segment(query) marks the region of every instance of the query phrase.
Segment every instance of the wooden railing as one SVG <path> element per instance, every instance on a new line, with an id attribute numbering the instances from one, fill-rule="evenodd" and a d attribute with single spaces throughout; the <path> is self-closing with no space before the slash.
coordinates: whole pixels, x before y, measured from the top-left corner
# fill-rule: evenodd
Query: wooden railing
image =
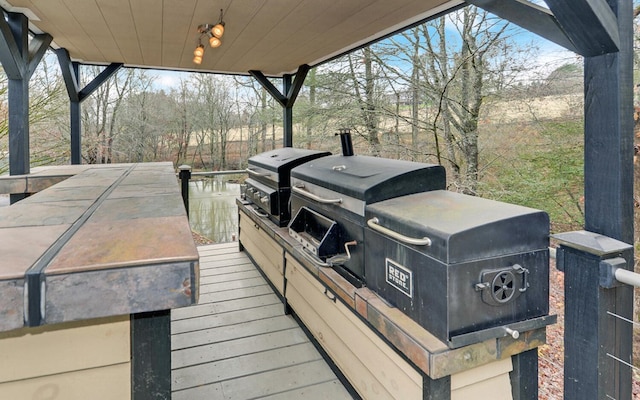
<path id="1" fill-rule="evenodd" d="M 215 171 L 193 172 L 191 171 L 191 167 L 188 165 L 182 165 L 178 167 L 179 171 L 178 176 L 181 182 L 181 191 L 187 215 L 189 215 L 189 182 L 191 178 L 196 177 L 209 177 L 227 175 L 234 175 L 245 174 L 248 172 L 245 170 L 237 170 Z"/>
<path id="2" fill-rule="evenodd" d="M 632 370 L 634 369 L 632 355 L 633 330 L 633 285 L 640 283 L 640 275 L 632 272 L 633 249 L 631 245 L 592 232 L 579 231 L 553 235 L 560 245 L 557 252 L 557 268 L 564 272 L 565 300 L 565 321 L 564 342 L 565 348 L 564 371 L 564 399 L 569 400 L 611 399 L 628 400 L 632 399 Z"/>

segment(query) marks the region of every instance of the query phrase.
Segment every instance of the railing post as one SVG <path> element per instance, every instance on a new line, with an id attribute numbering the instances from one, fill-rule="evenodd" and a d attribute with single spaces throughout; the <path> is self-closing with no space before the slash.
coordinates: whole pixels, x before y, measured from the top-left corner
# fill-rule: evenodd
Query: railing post
<path id="1" fill-rule="evenodd" d="M 181 191 L 184 204 L 187 216 L 189 216 L 189 182 L 191 178 L 191 167 L 188 165 L 181 165 L 178 167 L 179 171 L 179 177 L 181 181 Z"/>
<path id="2" fill-rule="evenodd" d="M 616 268 L 630 269 L 633 264 L 630 262 L 633 252 L 632 246 L 614 239 L 586 231 L 579 231 L 558 234 L 553 236 L 560 244 L 557 254 L 557 268 L 564 272 L 565 299 L 564 366 L 564 400 L 589 400 L 603 399 L 630 400 L 632 395 L 631 386 L 631 375 L 633 326 L 628 321 L 633 319 L 633 288 L 617 282 L 614 277 Z"/>

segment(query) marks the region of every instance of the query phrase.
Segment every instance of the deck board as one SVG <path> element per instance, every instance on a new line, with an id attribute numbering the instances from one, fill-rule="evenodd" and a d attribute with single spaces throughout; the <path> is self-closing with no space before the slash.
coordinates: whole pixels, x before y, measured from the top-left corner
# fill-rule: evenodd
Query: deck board
<path id="1" fill-rule="evenodd" d="M 215 400 L 219 399 L 236 400 L 267 398 L 274 400 L 293 399 L 351 399 L 351 396 L 293 318 L 284 314 L 284 306 L 244 252 L 239 252 L 237 243 L 203 246 L 199 248 L 201 285 L 200 299 L 198 305 L 172 310 L 172 400 Z"/>

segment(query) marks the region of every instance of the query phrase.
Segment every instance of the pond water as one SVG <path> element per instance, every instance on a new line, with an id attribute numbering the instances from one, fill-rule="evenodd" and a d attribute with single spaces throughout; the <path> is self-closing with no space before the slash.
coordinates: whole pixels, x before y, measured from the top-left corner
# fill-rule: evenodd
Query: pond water
<path id="1" fill-rule="evenodd" d="M 237 240 L 238 234 L 238 214 L 236 200 L 240 195 L 240 184 L 227 181 L 224 177 L 215 177 L 210 179 L 191 181 L 189 185 L 189 218 L 192 230 L 218 243 L 229 242 Z"/>

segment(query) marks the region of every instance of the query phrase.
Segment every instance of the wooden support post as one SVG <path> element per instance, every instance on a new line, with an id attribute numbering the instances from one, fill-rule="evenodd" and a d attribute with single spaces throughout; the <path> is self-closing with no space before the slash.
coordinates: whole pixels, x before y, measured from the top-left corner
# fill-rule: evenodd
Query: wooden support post
<path id="1" fill-rule="evenodd" d="M 513 369 L 510 374 L 513 400 L 538 400 L 538 350 L 537 348 L 516 355 L 512 357 Z"/>
<path id="2" fill-rule="evenodd" d="M 619 35 L 619 52 L 585 58 L 585 229 L 627 243 L 634 243 L 633 223 L 634 219 L 633 202 L 633 143 L 633 6 L 631 0 L 607 0 L 607 4 L 613 12 Z M 570 310 L 569 300 L 577 302 L 573 307 L 601 312 L 609 311 L 628 319 L 633 318 L 633 291 L 629 286 L 606 289 L 598 287 L 596 279 L 598 261 L 582 254 L 565 251 L 572 256 L 566 258 L 565 286 L 567 311 L 576 313 L 574 321 L 565 316 L 567 323 L 576 325 L 565 332 L 565 358 L 579 370 L 594 368 L 599 364 L 590 364 L 582 357 L 598 348 L 585 349 L 580 339 L 588 332 L 607 335 L 600 338 L 602 346 L 607 345 L 611 354 L 628 361 L 632 353 L 633 328 L 629 323 L 606 316 L 585 315 L 581 310 Z M 611 368 L 603 366 L 599 357 L 600 369 L 599 375 L 586 375 L 582 380 L 585 386 L 592 387 L 585 379 L 598 382 L 597 390 L 588 394 L 580 389 L 571 379 L 573 372 L 565 369 L 565 393 L 575 399 L 603 398 L 605 394 L 619 400 L 631 399 L 632 369 L 617 362 L 610 364 Z M 629 269 L 633 267 L 633 248 L 622 253 Z M 567 389 L 567 384 L 570 389 L 584 393 L 584 398 Z M 612 381 L 601 382 L 606 374 Z"/>
<path id="3" fill-rule="evenodd" d="M 291 75 L 287 74 L 283 75 L 283 90 L 284 94 L 279 91 L 261 71 L 254 70 L 248 71 L 265 89 L 283 108 L 283 147 L 293 147 L 293 106 L 301 89 L 307 74 L 310 69 L 309 65 L 300 65 L 293 81 Z"/>
<path id="4" fill-rule="evenodd" d="M 283 147 L 293 147 L 293 102 L 288 101 L 283 107 Z M 285 74 L 283 77 L 283 92 L 287 94 L 290 90 L 292 85 L 292 78 L 290 74 Z"/>
<path id="5" fill-rule="evenodd" d="M 55 51 L 61 68 L 62 74 L 70 101 L 70 129 L 71 165 L 78 165 L 82 163 L 81 152 L 81 103 L 124 65 L 121 63 L 113 63 L 109 65 L 96 77 L 82 89 L 79 88 L 80 78 L 80 64 L 77 62 L 72 62 L 68 50 L 61 48 Z"/>
<path id="6" fill-rule="evenodd" d="M 70 96 L 70 134 L 71 156 L 71 165 L 81 165 L 81 151 L 82 147 L 81 132 L 81 101 L 79 96 Z M 72 69 L 76 82 L 80 82 L 80 69 L 78 63 L 72 63 Z"/>
<path id="7" fill-rule="evenodd" d="M 189 216 L 189 182 L 191 178 L 191 166 L 187 165 L 182 165 L 178 167 L 179 169 L 179 178 L 181 181 L 181 192 L 187 216 Z"/>
<path id="8" fill-rule="evenodd" d="M 611 314 L 620 315 L 618 304 L 621 296 L 633 295 L 632 288 L 627 286 L 616 286 L 611 283 L 609 267 L 612 259 L 617 262 L 632 252 L 632 246 L 622 242 L 591 232 L 581 231 L 554 235 L 561 245 L 557 253 L 557 268 L 564 272 L 565 280 L 565 331 L 564 400 L 591 400 L 610 398 L 621 400 L 631 400 L 631 368 L 618 360 L 631 363 L 632 359 L 631 348 L 625 344 L 632 340 L 631 324 Z"/>
<path id="9" fill-rule="evenodd" d="M 47 34 L 36 34 L 29 43 L 28 19 L 25 15 L 18 13 L 7 13 L 7 17 L 0 18 L 0 60 L 8 78 L 9 128 L 9 170 L 11 175 L 30 174 L 29 128 L 29 81 L 36 68 L 52 40 L 51 36 Z M 15 203 L 28 195 L 27 194 L 11 194 L 10 202 Z"/>
<path id="10" fill-rule="evenodd" d="M 423 400 L 451 400 L 451 377 L 447 376 L 442 378 L 436 379 L 435 380 L 426 375 L 423 375 Z"/>
<path id="11" fill-rule="evenodd" d="M 131 315 L 131 341 L 132 363 L 131 369 L 132 377 L 132 400 L 162 400 L 171 398 L 171 349 L 170 326 L 170 309 L 152 312 L 141 313 Z"/>

